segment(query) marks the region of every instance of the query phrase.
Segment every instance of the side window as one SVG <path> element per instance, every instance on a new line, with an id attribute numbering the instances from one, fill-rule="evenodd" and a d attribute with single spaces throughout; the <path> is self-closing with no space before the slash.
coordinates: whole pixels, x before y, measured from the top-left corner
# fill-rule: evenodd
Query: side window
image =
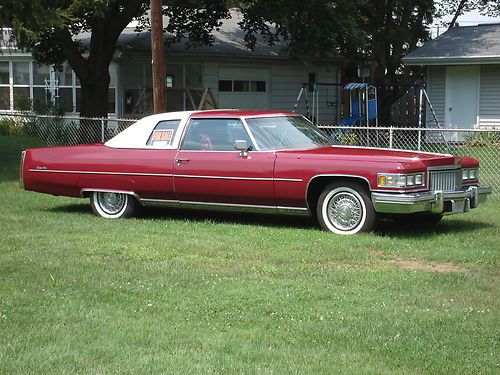
<path id="1" fill-rule="evenodd" d="M 234 151 L 234 144 L 236 140 L 246 140 L 249 147 L 253 145 L 242 123 L 239 119 L 193 119 L 190 123 L 185 136 L 181 149 L 186 150 L 224 151 Z"/>
<path id="2" fill-rule="evenodd" d="M 180 121 L 181 120 L 166 120 L 158 123 L 151 134 L 147 142 L 147 146 L 164 147 L 169 147 L 171 146 Z"/>

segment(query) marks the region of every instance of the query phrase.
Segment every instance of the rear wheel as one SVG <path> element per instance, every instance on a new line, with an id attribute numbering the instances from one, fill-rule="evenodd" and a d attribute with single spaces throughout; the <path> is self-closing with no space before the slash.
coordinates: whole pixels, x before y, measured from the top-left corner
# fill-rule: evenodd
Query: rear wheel
<path id="1" fill-rule="evenodd" d="M 107 218 L 124 218 L 129 217 L 133 214 L 136 204 L 136 202 L 134 198 L 127 194 L 110 192 L 93 192 L 90 198 L 92 210 L 96 215 Z"/>
<path id="2" fill-rule="evenodd" d="M 376 220 L 376 215 L 371 201 L 365 189 L 359 184 L 347 182 L 338 182 L 329 185 L 324 189 L 319 198 L 317 206 L 317 216 L 321 227 L 325 230 L 338 234 L 348 235 L 372 230 Z"/>

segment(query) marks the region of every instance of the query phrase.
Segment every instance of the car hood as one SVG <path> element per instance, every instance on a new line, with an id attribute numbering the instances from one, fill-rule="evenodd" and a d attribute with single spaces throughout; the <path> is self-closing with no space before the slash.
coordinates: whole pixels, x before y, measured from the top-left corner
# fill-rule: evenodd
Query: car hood
<path id="1" fill-rule="evenodd" d="M 409 166 L 423 166 L 428 167 L 439 166 L 460 165 L 460 157 L 456 157 L 448 154 L 443 154 L 412 151 L 364 147 L 350 146 L 332 146 L 306 150 L 296 150 L 276 151 L 277 158 L 284 157 L 298 157 L 308 159 L 324 159 L 357 161 L 361 163 L 366 162 L 371 162 L 400 163 Z"/>

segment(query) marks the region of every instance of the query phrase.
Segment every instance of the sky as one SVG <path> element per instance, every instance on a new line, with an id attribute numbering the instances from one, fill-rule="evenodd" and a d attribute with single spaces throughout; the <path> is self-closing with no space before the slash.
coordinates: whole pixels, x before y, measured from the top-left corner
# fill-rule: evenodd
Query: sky
<path id="1" fill-rule="evenodd" d="M 484 23 L 500 23 L 500 17 L 489 17 L 480 15 L 478 11 L 472 11 L 464 14 L 458 17 L 457 21 L 460 26 L 467 26 L 476 25 Z M 450 15 L 440 19 L 436 19 L 432 27 L 432 37 L 436 37 L 438 33 L 441 34 L 446 31 L 447 27 L 445 26 L 437 26 L 444 22 L 450 22 L 454 16 Z"/>

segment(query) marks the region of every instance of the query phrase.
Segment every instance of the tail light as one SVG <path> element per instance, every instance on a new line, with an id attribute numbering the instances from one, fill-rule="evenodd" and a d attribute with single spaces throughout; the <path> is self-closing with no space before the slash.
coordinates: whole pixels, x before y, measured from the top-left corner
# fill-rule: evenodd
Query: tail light
<path id="1" fill-rule="evenodd" d="M 26 154 L 26 151 L 22 151 L 21 154 L 21 158 L 19 172 L 19 179 L 20 187 L 24 189 L 23 174 L 24 162 Z"/>

